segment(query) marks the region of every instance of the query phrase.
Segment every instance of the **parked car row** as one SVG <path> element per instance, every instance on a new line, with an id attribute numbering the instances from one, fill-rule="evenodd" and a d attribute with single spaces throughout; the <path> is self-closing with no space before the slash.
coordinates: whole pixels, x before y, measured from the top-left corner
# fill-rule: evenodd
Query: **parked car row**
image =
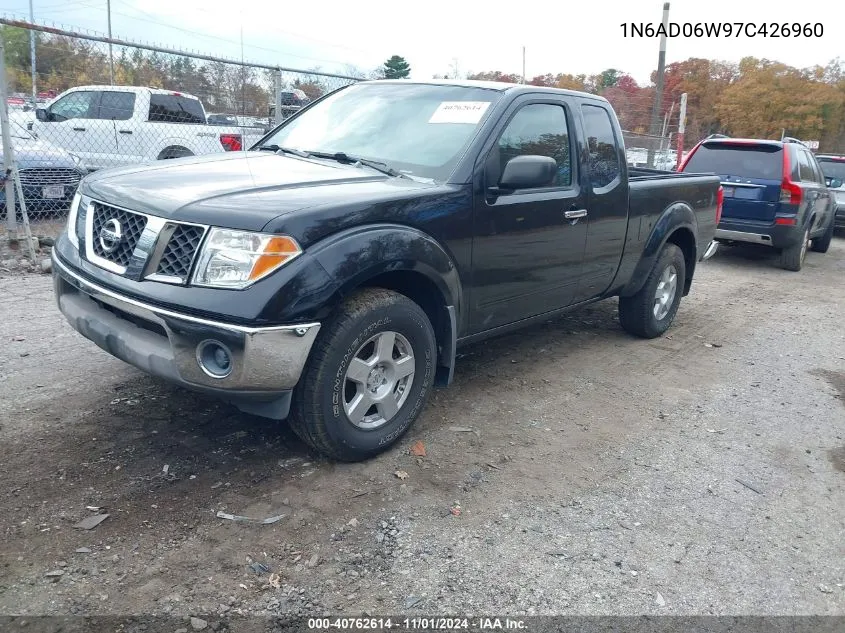
<path id="1" fill-rule="evenodd" d="M 704 139 L 692 149 L 678 170 L 682 172 L 718 174 L 721 179 L 725 200 L 716 234 L 716 240 L 729 244 L 757 244 L 776 249 L 780 252 L 780 265 L 787 270 L 800 271 L 809 250 L 824 254 L 829 249 L 835 227 L 836 199 L 828 186 L 842 187 L 842 180 L 826 178 L 819 161 L 805 145 L 796 139 L 774 140 L 734 138 L 719 135 Z"/>
<path id="2" fill-rule="evenodd" d="M 845 201 L 845 191 L 841 191 L 845 157 L 817 157 L 803 144 L 795 139 L 771 140 L 732 138 L 719 134 L 699 142 L 690 152 L 679 168 L 679 172 L 719 174 L 724 192 L 723 212 L 716 233 L 716 240 L 730 244 L 757 244 L 777 249 L 780 253 L 780 263 L 785 270 L 801 271 L 808 250 L 823 253 L 828 251 L 835 229 L 836 216 L 844 214 L 836 209 Z"/>

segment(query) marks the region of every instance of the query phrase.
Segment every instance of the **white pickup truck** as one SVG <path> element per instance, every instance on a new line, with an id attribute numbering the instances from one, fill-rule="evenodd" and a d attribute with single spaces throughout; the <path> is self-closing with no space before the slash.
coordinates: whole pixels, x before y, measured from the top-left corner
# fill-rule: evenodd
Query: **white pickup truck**
<path id="1" fill-rule="evenodd" d="M 155 88 L 99 85 L 75 87 L 62 93 L 46 107 L 38 109 L 31 129 L 38 136 L 80 157 L 84 167 L 90 170 L 127 165 L 155 160 L 246 150 L 263 136 L 262 129 L 208 125 L 202 103 L 194 95 Z"/>

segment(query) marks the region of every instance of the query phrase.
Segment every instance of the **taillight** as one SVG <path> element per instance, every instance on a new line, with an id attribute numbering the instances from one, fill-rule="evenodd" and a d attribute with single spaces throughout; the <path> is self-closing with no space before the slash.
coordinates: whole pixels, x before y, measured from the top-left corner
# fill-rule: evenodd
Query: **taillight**
<path id="1" fill-rule="evenodd" d="M 784 203 L 788 203 L 792 205 L 800 205 L 803 197 L 803 190 L 799 185 L 785 178 L 781 185 L 780 196 L 780 202 Z"/>
<path id="2" fill-rule="evenodd" d="M 226 152 L 227 151 L 242 151 L 242 138 L 240 134 L 220 134 L 220 141 Z"/>
<path id="3" fill-rule="evenodd" d="M 803 197 L 803 189 L 796 183 L 791 180 L 791 166 L 788 148 L 785 144 L 783 150 L 783 177 L 780 192 L 780 202 L 784 203 L 788 203 L 792 205 L 800 205 Z"/>
<path id="4" fill-rule="evenodd" d="M 722 214 L 724 198 L 724 188 L 720 185 L 717 193 L 716 206 L 716 224 L 718 225 Z"/>

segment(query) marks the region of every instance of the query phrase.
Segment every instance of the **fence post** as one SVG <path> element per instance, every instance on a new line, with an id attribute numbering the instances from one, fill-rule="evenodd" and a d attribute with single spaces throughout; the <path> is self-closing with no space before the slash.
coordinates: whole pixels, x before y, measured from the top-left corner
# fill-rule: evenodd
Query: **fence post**
<path id="1" fill-rule="evenodd" d="M 17 188 L 28 251 L 32 262 L 36 261 L 35 247 L 32 240 L 23 191 L 15 162 L 11 138 L 8 111 L 7 88 L 6 83 L 7 79 L 5 61 L 5 47 L 0 37 L 0 98 L 2 102 L 0 109 L 0 126 L 2 134 L 2 143 L 4 162 L 7 226 L 9 227 L 9 242 L 17 241 L 17 228 L 16 223 L 17 209 L 14 186 L 17 184 Z"/>
<path id="2" fill-rule="evenodd" d="M 2 133 L 3 167 L 3 175 L 2 180 L 5 186 L 5 202 L 8 238 L 10 243 L 17 243 L 16 205 L 14 181 L 15 176 L 13 155 L 9 125 L 8 108 L 7 75 L 5 61 L 5 51 L 3 38 L 0 38 L 0 99 L 2 103 L 0 107 L 0 126 Z"/>
<path id="3" fill-rule="evenodd" d="M 277 126 L 282 122 L 282 111 L 281 113 L 282 104 L 281 91 L 283 82 L 282 79 L 282 71 L 278 69 L 274 75 L 274 91 L 275 113 L 273 124 L 273 128 Z"/>

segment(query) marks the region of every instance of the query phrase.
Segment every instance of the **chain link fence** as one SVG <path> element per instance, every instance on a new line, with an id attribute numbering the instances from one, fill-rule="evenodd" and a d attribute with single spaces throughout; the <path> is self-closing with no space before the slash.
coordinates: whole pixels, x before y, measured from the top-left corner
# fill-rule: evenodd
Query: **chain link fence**
<path id="1" fill-rule="evenodd" d="M 673 145 L 673 139 L 672 135 L 662 136 L 657 136 L 632 132 L 623 130 L 623 135 L 626 151 L 628 166 L 651 168 L 665 170 L 672 170 L 676 167 L 677 149 Z"/>
<path id="2" fill-rule="evenodd" d="M 4 81 L 12 153 L 20 185 L 16 187 L 15 214 L 9 213 L 4 188 L 0 184 L 0 217 L 10 236 L 23 221 L 20 191 L 34 233 L 55 233 L 62 225 L 81 178 L 92 171 L 187 156 L 247 150 L 277 124 L 318 97 L 355 81 L 355 77 L 255 64 L 62 30 L 0 17 L 6 70 L 0 76 Z M 35 80 L 31 72 L 30 33 L 35 34 Z M 3 153 L 4 172 L 12 167 L 10 159 Z"/>

